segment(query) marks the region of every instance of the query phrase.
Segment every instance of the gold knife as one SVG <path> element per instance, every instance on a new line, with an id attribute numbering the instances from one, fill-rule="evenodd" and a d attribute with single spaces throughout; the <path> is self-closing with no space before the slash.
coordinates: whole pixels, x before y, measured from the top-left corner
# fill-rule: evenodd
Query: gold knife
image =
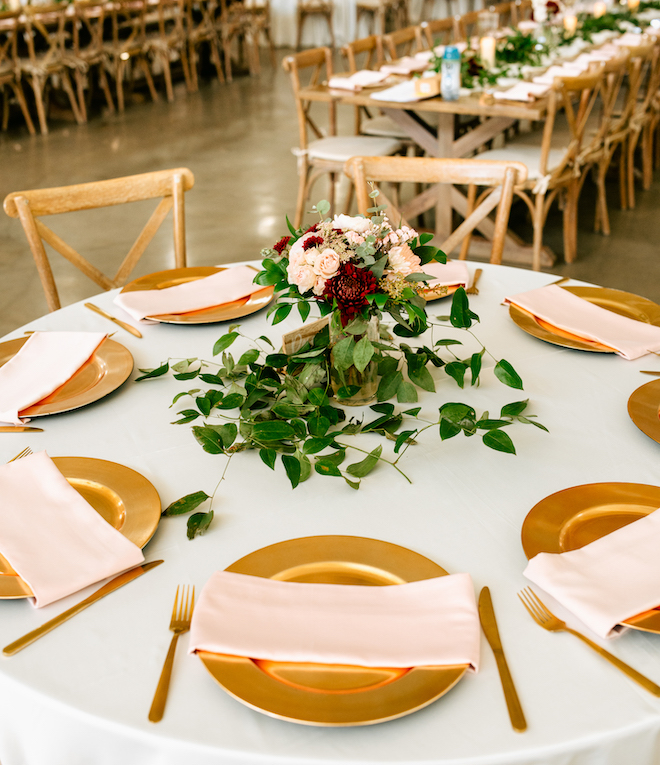
<path id="1" fill-rule="evenodd" d="M 16 432 L 20 433 L 29 432 L 44 432 L 42 428 L 40 428 L 29 426 L 0 426 L 0 433 L 7 433 Z"/>
<path id="2" fill-rule="evenodd" d="M 86 599 L 8 645 L 3 650 L 3 654 L 7 656 L 13 655 L 35 641 L 106 595 L 137 578 L 148 571 L 164 562 L 163 560 L 158 560 L 139 565 L 117 576 Z"/>
<path id="3" fill-rule="evenodd" d="M 113 322 L 125 330 L 137 337 L 142 339 L 142 334 L 133 326 L 123 321 L 118 319 L 91 303 L 84 303 L 85 307 L 97 313 L 107 319 Z"/>
<path id="4" fill-rule="evenodd" d="M 485 586 L 481 591 L 478 604 L 479 615 L 483 631 L 493 651 L 496 661 L 512 726 L 518 732 L 526 731 L 527 725 L 523 711 L 507 664 L 499 634 L 489 588 Z"/>

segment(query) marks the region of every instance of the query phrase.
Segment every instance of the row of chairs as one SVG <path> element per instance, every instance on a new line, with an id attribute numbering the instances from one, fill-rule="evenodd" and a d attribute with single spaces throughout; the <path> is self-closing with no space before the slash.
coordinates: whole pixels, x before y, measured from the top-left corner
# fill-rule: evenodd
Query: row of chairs
<path id="1" fill-rule="evenodd" d="M 159 98 L 154 79 L 162 74 L 167 100 L 173 101 L 172 62 L 180 62 L 188 92 L 198 90 L 198 69 L 201 50 L 205 48 L 221 82 L 232 79 L 232 57 L 236 46 L 253 74 L 260 71 L 259 41 L 263 35 L 270 46 L 271 61 L 275 66 L 275 55 L 270 34 L 270 15 L 268 1 L 240 0 L 78 0 L 70 5 L 27 6 L 21 11 L 0 12 L 0 84 L 4 96 L 3 129 L 7 127 L 11 100 L 17 101 L 31 135 L 35 131 L 23 85 L 26 80 L 32 90 L 41 133 L 48 133 L 48 91 L 57 87 L 64 91 L 71 111 L 78 124 L 86 122 L 89 104 L 97 82 L 103 92 L 108 110 L 124 110 L 126 81 L 133 85 L 136 74 L 143 77 L 153 101 Z M 114 87 L 114 98 L 109 79 Z"/>
<path id="2" fill-rule="evenodd" d="M 10 216 L 20 220 L 37 267 L 49 310 L 59 310 L 61 303 L 45 244 L 53 248 L 102 289 L 108 290 L 123 286 L 169 211 L 173 211 L 173 230 L 175 267 L 180 268 L 186 265 L 184 194 L 194 186 L 194 176 L 188 168 L 177 168 L 120 178 L 56 188 L 19 191 L 9 194 L 4 201 L 4 210 Z M 430 158 L 398 157 L 387 158 L 353 157 L 342 170 L 353 180 L 357 190 L 358 209 L 365 215 L 372 204 L 369 182 L 403 180 L 420 183 L 447 183 L 489 187 L 490 195 L 443 245 L 449 250 L 462 241 L 467 241 L 477 224 L 497 206 L 495 234 L 490 262 L 500 263 L 514 187 L 525 181 L 526 167 L 518 162 L 491 162 L 471 159 L 453 160 Z M 113 276 L 103 273 L 42 222 L 41 217 L 95 209 L 152 199 L 160 200 L 144 228 Z M 387 199 L 391 221 L 400 221 L 398 212 Z"/>

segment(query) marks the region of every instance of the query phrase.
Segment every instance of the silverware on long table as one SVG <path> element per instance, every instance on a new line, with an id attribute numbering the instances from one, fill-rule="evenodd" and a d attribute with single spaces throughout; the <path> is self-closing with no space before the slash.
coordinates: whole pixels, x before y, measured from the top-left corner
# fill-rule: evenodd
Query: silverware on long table
<path id="1" fill-rule="evenodd" d="M 512 726 L 518 733 L 527 730 L 527 724 L 513 680 L 506 660 L 501 641 L 494 611 L 491 595 L 488 587 L 484 587 L 481 591 L 478 604 L 479 615 L 482 628 L 495 657 L 508 710 Z"/>
<path id="2" fill-rule="evenodd" d="M 532 617 L 540 626 L 549 631 L 565 631 L 577 637 L 599 654 L 655 696 L 660 696 L 660 687 L 652 681 L 592 641 L 584 635 L 568 627 L 565 622 L 556 617 L 529 587 L 517 594 Z"/>
<path id="3" fill-rule="evenodd" d="M 86 302 L 84 306 L 120 326 L 121 328 L 139 338 L 142 338 L 142 334 L 133 326 L 119 319 L 118 319 L 92 303 Z"/>
<path id="4" fill-rule="evenodd" d="M 477 268 L 474 273 L 472 281 L 466 289 L 466 294 L 471 295 L 478 295 L 479 291 L 477 287 L 478 282 L 483 272 L 483 269 Z"/>
<path id="5" fill-rule="evenodd" d="M 12 656 L 41 637 L 54 629 L 95 602 L 164 562 L 163 559 L 142 564 L 127 571 L 117 576 L 86 599 L 8 645 L 3 650 L 3 655 Z"/>

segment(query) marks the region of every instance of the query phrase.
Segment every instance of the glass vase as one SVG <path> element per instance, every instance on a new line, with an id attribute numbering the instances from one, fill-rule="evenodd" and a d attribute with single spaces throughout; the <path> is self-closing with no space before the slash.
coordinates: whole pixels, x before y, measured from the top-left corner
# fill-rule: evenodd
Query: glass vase
<path id="1" fill-rule="evenodd" d="M 335 366 L 336 361 L 334 350 L 339 343 L 347 338 L 352 338 L 356 347 L 360 340 L 365 337 L 372 342 L 378 342 L 380 334 L 380 322 L 377 316 L 370 317 L 365 330 L 359 334 L 348 332 L 342 325 L 339 316 L 333 316 L 330 325 L 330 361 L 329 365 L 330 383 L 339 404 L 349 406 L 364 406 L 375 400 L 379 381 L 377 362 L 373 359 L 369 361 L 362 371 L 353 364 L 346 368 Z M 360 389 L 349 397 L 339 397 L 340 389 L 354 386 Z"/>

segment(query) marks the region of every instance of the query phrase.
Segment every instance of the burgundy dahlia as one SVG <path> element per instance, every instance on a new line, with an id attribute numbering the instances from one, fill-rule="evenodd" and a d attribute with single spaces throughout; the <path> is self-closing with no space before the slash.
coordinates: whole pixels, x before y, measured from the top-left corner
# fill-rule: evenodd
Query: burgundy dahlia
<path id="1" fill-rule="evenodd" d="M 376 279 L 370 271 L 359 269 L 350 263 L 343 263 L 337 274 L 326 282 L 323 295 L 324 299 L 331 302 L 335 300 L 340 311 L 343 325 L 345 326 L 368 304 L 367 295 L 376 291 L 377 287 Z"/>
<path id="2" fill-rule="evenodd" d="M 291 238 L 290 236 L 284 236 L 275 244 L 273 248 L 280 256 L 288 244 Z"/>
<path id="3" fill-rule="evenodd" d="M 311 236 L 305 240 L 305 242 L 303 245 L 303 250 L 306 251 L 315 247 L 319 245 L 324 245 L 324 238 L 317 236 Z"/>

